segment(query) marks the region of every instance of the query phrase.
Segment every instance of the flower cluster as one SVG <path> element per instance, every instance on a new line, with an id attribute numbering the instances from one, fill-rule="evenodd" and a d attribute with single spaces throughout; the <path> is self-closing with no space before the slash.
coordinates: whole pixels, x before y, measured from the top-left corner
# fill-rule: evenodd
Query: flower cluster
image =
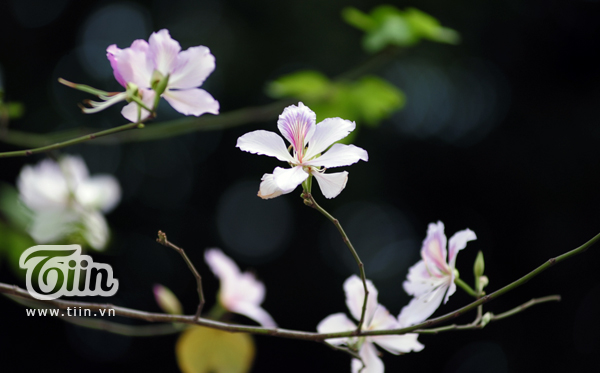
<path id="1" fill-rule="evenodd" d="M 56 162 L 47 158 L 34 166 L 25 166 L 21 171 L 17 181 L 21 201 L 33 212 L 33 219 L 28 231 L 35 241 L 42 244 L 57 242 L 74 235 L 80 235 L 93 249 L 100 250 L 105 248 L 109 235 L 108 227 L 103 214 L 112 210 L 120 202 L 121 190 L 118 182 L 112 175 L 97 175 L 90 177 L 88 170 L 84 162 L 80 157 L 66 156 Z"/>
<path id="2" fill-rule="evenodd" d="M 421 251 L 422 259 L 410 269 L 403 288 L 414 298 L 401 311 L 397 318 L 391 315 L 384 306 L 377 302 L 378 292 L 370 280 L 366 281 L 369 294 L 366 304 L 365 321 L 361 330 L 384 330 L 397 329 L 416 324 L 426 320 L 436 311 L 442 301 L 446 302 L 456 289 L 454 271 L 457 253 L 466 247 L 467 242 L 476 239 L 475 233 L 468 229 L 460 231 L 450 238 L 449 254 L 446 249 L 446 239 L 443 222 L 430 224 Z M 410 334 L 399 335 L 340 338 L 335 338 L 325 341 L 333 345 L 345 345 L 358 352 L 362 362 L 357 359 L 352 360 L 352 372 L 380 373 L 384 371 L 384 366 L 374 345 L 375 344 L 393 354 L 421 351 L 425 347 L 417 341 L 418 334 Z M 363 282 L 355 274 L 344 282 L 347 306 L 354 319 L 360 320 L 365 295 Z M 319 333 L 328 333 L 354 331 L 358 327 L 343 313 L 337 313 L 327 317 L 318 324 L 317 329 Z"/>

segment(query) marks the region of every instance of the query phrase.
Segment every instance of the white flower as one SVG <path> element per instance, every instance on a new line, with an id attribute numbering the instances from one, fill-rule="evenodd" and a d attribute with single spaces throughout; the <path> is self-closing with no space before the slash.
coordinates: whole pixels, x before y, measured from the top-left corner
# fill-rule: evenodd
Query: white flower
<path id="1" fill-rule="evenodd" d="M 335 345 L 340 345 L 344 344 L 350 347 L 358 349 L 359 354 L 366 366 L 361 373 L 377 373 L 384 372 L 384 364 L 378 356 L 378 352 L 373 343 L 377 344 L 381 347 L 393 354 L 406 353 L 412 351 L 419 352 L 425 347 L 417 341 L 418 334 L 413 334 L 343 338 L 329 339 L 325 342 Z M 385 307 L 377 302 L 378 292 L 371 281 L 367 280 L 367 287 L 369 293 L 365 315 L 365 320 L 361 330 L 383 330 L 401 328 L 396 319 L 389 313 Z M 351 314 L 356 320 L 360 320 L 365 295 L 362 280 L 354 274 L 344 282 L 344 288 L 346 295 L 346 303 Z M 327 317 L 318 324 L 317 329 L 319 333 L 331 333 L 357 330 L 357 326 L 343 313 L 337 313 Z M 352 373 L 359 372 L 362 367 L 361 362 L 357 359 L 352 359 Z"/>
<path id="2" fill-rule="evenodd" d="M 264 300 L 266 291 L 264 284 L 256 279 L 252 273 L 247 272 L 241 273 L 238 267 L 233 260 L 228 257 L 219 249 L 210 249 L 205 252 L 205 260 L 215 275 L 220 279 L 221 285 L 219 292 L 219 301 L 224 308 L 231 312 L 243 315 L 253 320 L 266 327 L 276 327 L 276 324 L 272 318 L 260 305 Z"/>
<path id="3" fill-rule="evenodd" d="M 33 221 L 29 231 L 34 240 L 40 244 L 55 242 L 75 233 L 80 233 L 93 249 L 102 250 L 106 245 L 109 234 L 108 226 L 102 213 L 110 212 L 119 202 L 121 193 L 118 181 L 111 175 L 97 175 L 90 178 L 86 165 L 80 157 L 66 156 L 57 163 L 47 158 L 34 166 L 24 166 L 17 180 L 17 184 L 22 202 L 34 212 Z"/>
<path id="4" fill-rule="evenodd" d="M 215 68 L 215 59 L 206 46 L 194 46 L 182 52 L 179 42 L 171 38 L 168 30 L 164 29 L 150 35 L 149 42 L 142 40 L 135 40 L 129 48 L 120 49 L 114 44 L 107 48 L 107 55 L 117 81 L 126 88 L 131 83 L 135 84 L 142 94 L 142 100 L 147 107 L 152 108 L 155 97 L 154 84 L 164 78 L 168 79 L 166 89 L 161 94 L 175 110 L 185 115 L 193 115 L 198 116 L 206 113 L 219 114 L 219 103 L 207 92 L 199 87 Z M 138 121 L 138 104 L 133 102 L 123 108 L 122 113 L 124 117 L 133 122 Z M 141 115 L 142 120 L 148 116 L 149 112 L 143 109 Z"/>
<path id="5" fill-rule="evenodd" d="M 422 259 L 409 269 L 407 280 L 403 284 L 405 291 L 414 297 L 407 306 L 403 308 L 399 316 L 399 322 L 404 326 L 412 325 L 423 321 L 430 317 L 440 305 L 443 299 L 444 304 L 456 290 L 454 269 L 458 252 L 466 247 L 467 242 L 477 239 L 475 233 L 469 229 L 462 230 L 454 234 L 449 241 L 449 251 L 447 255 L 446 247 L 447 241 L 444 231 L 444 224 L 438 220 L 437 224 L 429 223 L 428 231 L 421 250 Z"/>
<path id="6" fill-rule="evenodd" d="M 270 156 L 289 163 L 293 167 L 288 169 L 276 167 L 272 174 L 264 174 L 258 195 L 262 198 L 267 199 L 291 192 L 311 175 L 315 177 L 325 198 L 334 198 L 345 188 L 349 172 L 330 173 L 326 175 L 321 167 L 330 168 L 350 165 L 360 160 L 367 161 L 369 156 L 364 149 L 351 145 L 338 144 L 330 145 L 345 137 L 355 129 L 355 123 L 341 118 L 328 118 L 316 125 L 316 114 L 301 102 L 297 106 L 292 105 L 284 109 L 278 120 L 278 128 L 281 133 L 291 144 L 293 150 L 291 155 L 282 138 L 274 132 L 259 130 L 248 133 L 239 138 L 236 146 L 243 150 L 251 153 Z M 321 154 L 331 146 L 325 154 Z"/>

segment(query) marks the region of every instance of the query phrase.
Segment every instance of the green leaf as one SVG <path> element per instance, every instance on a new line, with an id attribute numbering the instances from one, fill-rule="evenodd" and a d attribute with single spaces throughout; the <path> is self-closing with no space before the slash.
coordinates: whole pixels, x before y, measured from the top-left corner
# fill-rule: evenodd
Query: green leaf
<path id="1" fill-rule="evenodd" d="M 36 245 L 32 238 L 27 234 L 16 229 L 1 222 L 0 223 L 0 237 L 3 237 L 0 241 L 0 252 L 3 252 L 7 258 L 11 269 L 16 276 L 25 279 L 26 270 L 19 268 L 19 260 L 22 253 L 29 248 Z"/>
<path id="2" fill-rule="evenodd" d="M 365 31 L 369 31 L 376 27 L 377 25 L 370 16 L 355 8 L 351 7 L 347 7 L 342 10 L 342 17 L 344 21 L 353 26 L 361 30 Z"/>
<path id="3" fill-rule="evenodd" d="M 28 227 L 32 220 L 32 215 L 30 210 L 25 205 L 20 202 L 18 191 L 11 185 L 6 183 L 0 183 L 0 210 L 10 223 L 11 225 L 25 232 L 27 225 Z"/>
<path id="4" fill-rule="evenodd" d="M 363 47 L 367 52 L 375 53 L 391 45 L 405 47 L 411 46 L 417 43 L 422 39 L 443 43 L 456 44 L 461 39 L 457 31 L 448 28 L 442 27 L 437 19 L 419 10 L 412 8 L 402 11 L 390 5 L 382 5 L 373 9 L 370 14 L 366 14 L 354 8 L 345 8 L 342 13 L 342 18 L 351 25 L 365 32 L 363 40 Z"/>
<path id="5" fill-rule="evenodd" d="M 387 118 L 395 111 L 402 108 L 405 103 L 405 97 L 404 93 L 394 86 L 383 79 L 373 76 L 366 76 L 354 84 L 353 91 L 353 98 L 355 106 L 360 112 L 359 116 L 364 120 L 365 124 L 372 126 L 376 125 L 382 120 Z"/>
<path id="6" fill-rule="evenodd" d="M 308 101 L 320 99 L 327 95 L 331 87 L 329 80 L 326 76 L 317 71 L 311 70 L 303 70 L 291 74 L 285 75 L 272 82 L 267 85 L 267 94 L 272 97 L 276 98 L 287 97 L 296 97 Z"/>
<path id="7" fill-rule="evenodd" d="M 183 332 L 179 338 L 176 345 L 176 352 L 179 368 L 185 373 L 242 373 L 250 370 L 255 354 L 255 348 L 253 340 L 250 335 L 242 333 L 231 333 L 209 328 L 194 326 Z"/>
<path id="8" fill-rule="evenodd" d="M 337 117 L 349 120 L 356 121 L 358 125 L 365 124 L 374 126 L 397 110 L 404 106 L 405 97 L 402 91 L 381 78 L 374 76 L 366 76 L 357 81 L 331 81 L 324 75 L 316 71 L 300 71 L 280 78 L 270 84 L 267 93 L 276 98 L 287 97 L 293 97 L 302 101 L 316 113 L 318 121 L 328 118 Z M 352 139 L 347 137 L 344 142 Z"/>

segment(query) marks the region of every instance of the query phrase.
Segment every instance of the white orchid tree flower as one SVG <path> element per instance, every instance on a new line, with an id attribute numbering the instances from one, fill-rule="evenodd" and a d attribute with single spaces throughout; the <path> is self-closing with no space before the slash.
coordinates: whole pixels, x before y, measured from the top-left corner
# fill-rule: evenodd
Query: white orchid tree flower
<path id="1" fill-rule="evenodd" d="M 264 284 L 256 279 L 252 273 L 246 272 L 242 273 L 233 260 L 227 256 L 219 249 L 210 249 L 205 251 L 205 260 L 213 272 L 219 279 L 221 284 L 218 296 L 219 303 L 227 310 L 231 312 L 243 315 L 257 322 L 264 327 L 276 327 L 276 323 L 273 319 L 260 305 L 264 300 L 266 291 Z"/>
<path id="2" fill-rule="evenodd" d="M 291 155 L 282 138 L 274 132 L 259 130 L 248 133 L 239 138 L 236 146 L 242 150 L 250 153 L 270 156 L 289 163 L 292 168 L 285 168 L 276 167 L 272 174 L 263 174 L 258 196 L 264 199 L 268 199 L 292 192 L 299 185 L 311 176 L 315 177 L 323 194 L 327 198 L 335 198 L 344 188 L 348 178 L 348 171 L 325 174 L 325 168 L 329 168 L 352 165 L 360 160 L 368 161 L 368 153 L 363 149 L 352 145 L 332 144 L 344 138 L 355 129 L 355 122 L 338 118 L 328 118 L 316 125 L 316 114 L 301 102 L 297 106 L 292 105 L 284 109 L 278 120 L 278 129 L 285 138 L 291 145 L 292 151 Z"/>
<path id="3" fill-rule="evenodd" d="M 208 92 L 199 88 L 205 80 L 215 69 L 215 59 L 206 46 L 195 46 L 182 51 L 179 43 L 171 37 L 168 30 L 163 29 L 150 35 L 149 42 L 139 39 L 134 41 L 129 48 L 120 49 L 114 44 L 107 47 L 107 57 L 111 64 L 115 78 L 127 91 L 116 95 L 103 97 L 104 103 L 90 103 L 94 107 L 85 111 L 89 113 L 99 111 L 118 102 L 126 99 L 135 91 L 140 94 L 143 104 L 148 108 L 155 108 L 157 94 L 166 99 L 173 108 L 184 115 L 190 115 L 199 116 L 205 113 L 219 114 L 219 103 Z M 140 107 L 137 102 L 131 102 L 122 109 L 122 115 L 127 119 L 133 122 L 147 118 L 150 112 Z"/>
<path id="4" fill-rule="evenodd" d="M 97 175 L 90 177 L 89 173 L 84 161 L 80 157 L 74 156 L 64 156 L 58 163 L 50 159 L 46 159 L 33 166 L 27 165 L 23 167 L 18 178 L 17 183 L 21 201 L 33 212 L 33 221 L 28 230 L 33 239 L 38 243 L 42 244 L 56 242 L 75 233 L 80 233 L 90 246 L 98 251 L 104 249 L 108 241 L 109 235 L 109 229 L 103 214 L 111 211 L 119 203 L 121 196 L 121 190 L 118 182 L 112 175 Z"/>
<path id="5" fill-rule="evenodd" d="M 409 269 L 407 279 L 403 284 L 405 291 L 414 298 L 402 309 L 398 319 L 403 327 L 419 323 L 427 319 L 435 312 L 442 302 L 446 303 L 451 295 L 456 292 L 455 275 L 455 265 L 458 252 L 466 247 L 468 241 L 476 240 L 476 234 L 469 229 L 462 230 L 454 234 L 449 241 L 448 253 L 446 248 L 447 239 L 444 233 L 444 225 L 440 220 L 436 223 L 430 223 L 428 227 L 427 236 L 423 242 L 421 253 L 422 259 Z"/>
<path id="6" fill-rule="evenodd" d="M 352 360 L 351 368 L 353 373 L 384 373 L 384 364 L 378 356 L 378 352 L 374 344 L 378 345 L 393 354 L 407 353 L 412 351 L 419 352 L 425 347 L 417 340 L 418 334 L 411 333 L 402 335 L 376 336 L 329 339 L 325 342 L 335 345 L 344 345 L 357 350 L 365 366 L 357 359 Z M 386 308 L 377 302 L 378 292 L 373 283 L 367 279 L 368 296 L 364 322 L 361 331 L 395 329 L 400 327 L 395 317 L 391 315 Z M 354 274 L 343 283 L 346 296 L 346 303 L 351 314 L 355 320 L 360 320 L 365 294 L 362 280 Z M 318 324 L 317 329 L 319 333 L 331 333 L 357 330 L 357 326 L 343 313 L 336 313 L 327 317 Z"/>

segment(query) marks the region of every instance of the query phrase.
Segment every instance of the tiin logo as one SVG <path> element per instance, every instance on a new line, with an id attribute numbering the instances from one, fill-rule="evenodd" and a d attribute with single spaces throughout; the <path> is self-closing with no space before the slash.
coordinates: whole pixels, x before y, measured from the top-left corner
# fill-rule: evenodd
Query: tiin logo
<path id="1" fill-rule="evenodd" d="M 19 263 L 20 267 L 27 270 L 26 277 L 26 286 L 29 293 L 35 298 L 41 300 L 49 300 L 56 299 L 62 296 L 112 296 L 118 291 L 118 280 L 113 278 L 112 268 L 109 264 L 95 263 L 90 256 L 81 254 L 81 247 L 77 245 L 38 245 L 25 250 L 20 257 Z M 33 283 L 32 278 L 37 273 L 37 282 Z M 39 289 L 39 293 L 35 287 L 36 284 Z"/>

